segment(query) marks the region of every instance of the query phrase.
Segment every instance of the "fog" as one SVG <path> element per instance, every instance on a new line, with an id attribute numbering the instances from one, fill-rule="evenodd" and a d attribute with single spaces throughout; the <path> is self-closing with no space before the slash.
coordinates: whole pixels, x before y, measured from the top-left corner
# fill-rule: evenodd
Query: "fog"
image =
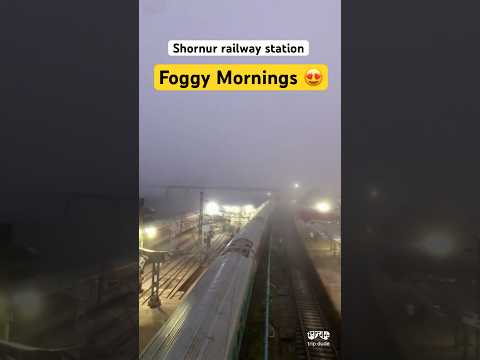
<path id="1" fill-rule="evenodd" d="M 285 187 L 296 181 L 307 187 L 311 186 L 324 188 L 326 192 L 340 195 L 340 2 L 332 0 L 321 2 L 306 0 L 293 3 L 289 1 L 248 1 L 230 3 L 218 0 L 201 2 L 187 1 L 183 2 L 143 0 L 140 5 L 140 192 L 142 196 L 151 194 L 152 186 L 176 184 L 183 185 Z M 157 63 L 197 63 L 326 63 L 329 67 L 329 89 L 325 92 L 240 92 L 236 93 L 218 92 L 153 92 L 153 65 Z M 167 53 L 167 41 L 173 39 L 304 39 L 310 41 L 310 55 L 306 57 L 197 57 L 169 57 Z"/>

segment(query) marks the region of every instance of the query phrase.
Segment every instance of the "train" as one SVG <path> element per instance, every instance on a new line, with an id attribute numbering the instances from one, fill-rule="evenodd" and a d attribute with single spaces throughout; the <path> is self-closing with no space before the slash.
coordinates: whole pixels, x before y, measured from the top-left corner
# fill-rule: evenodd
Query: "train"
<path id="1" fill-rule="evenodd" d="M 180 234 L 196 229 L 198 227 L 199 219 L 199 213 L 192 212 L 166 220 L 157 220 L 146 218 L 142 230 L 140 234 L 140 238 L 150 243 L 155 242 L 156 244 L 176 238 Z"/>
<path id="2" fill-rule="evenodd" d="M 273 206 L 270 201 L 262 205 L 250 222 L 245 225 L 232 239 L 221 254 L 217 257 L 183 301 L 179 304 L 167 321 L 153 337 L 140 356 L 140 360 L 179 360 L 183 359 L 212 360 L 238 359 L 245 324 L 247 317 L 252 289 L 257 268 L 258 254 L 262 239 L 268 236 L 269 220 Z"/>

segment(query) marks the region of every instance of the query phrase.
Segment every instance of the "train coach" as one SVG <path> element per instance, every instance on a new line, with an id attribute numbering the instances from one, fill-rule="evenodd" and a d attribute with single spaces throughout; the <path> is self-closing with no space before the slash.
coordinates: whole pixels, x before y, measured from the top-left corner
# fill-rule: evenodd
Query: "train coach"
<path id="1" fill-rule="evenodd" d="M 251 294 L 257 266 L 257 255 L 262 238 L 267 234 L 268 223 L 273 204 L 267 203 L 260 207 L 253 219 L 231 240 L 221 255 L 217 257 L 187 296 L 179 305 L 167 321 L 149 343 L 140 356 L 141 360 L 161 360 L 203 359 L 207 360 L 237 359 L 239 352 Z"/>
<path id="2" fill-rule="evenodd" d="M 168 219 L 155 220 L 151 219 L 145 222 L 141 231 L 141 237 L 152 245 L 152 243 L 157 244 L 168 241 L 177 237 L 182 234 L 195 229 L 198 227 L 199 217 L 199 213 L 189 213 Z"/>

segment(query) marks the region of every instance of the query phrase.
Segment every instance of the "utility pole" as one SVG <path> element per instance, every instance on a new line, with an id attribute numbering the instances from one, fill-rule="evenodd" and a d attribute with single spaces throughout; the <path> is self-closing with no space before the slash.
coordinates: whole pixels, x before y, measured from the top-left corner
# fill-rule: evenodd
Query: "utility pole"
<path id="1" fill-rule="evenodd" d="M 148 304 L 151 308 L 159 308 L 162 304 L 160 298 L 159 292 L 160 286 L 159 282 L 160 276 L 160 270 L 161 264 L 165 262 L 169 255 L 169 251 L 157 251 L 148 249 L 140 248 L 139 250 L 140 254 L 147 257 L 149 261 L 152 265 L 151 280 L 151 292 Z"/>
<path id="2" fill-rule="evenodd" d="M 159 286 L 160 270 L 160 266 L 161 260 L 154 257 L 153 257 L 152 261 L 151 284 L 151 291 L 150 298 L 148 304 L 150 308 L 156 308 L 161 306 L 161 301 L 159 295 Z"/>
<path id="3" fill-rule="evenodd" d="M 200 191 L 200 207 L 199 216 L 198 235 L 198 240 L 200 248 L 202 247 L 203 241 L 203 217 L 204 199 L 204 195 L 203 191 Z"/>

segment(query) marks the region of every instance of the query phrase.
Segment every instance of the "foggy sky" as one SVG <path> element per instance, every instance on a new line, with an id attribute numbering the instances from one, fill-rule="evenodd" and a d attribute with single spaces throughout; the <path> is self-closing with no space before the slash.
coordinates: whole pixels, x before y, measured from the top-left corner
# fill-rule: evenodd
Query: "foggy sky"
<path id="1" fill-rule="evenodd" d="M 340 6 L 339 0 L 263 1 L 253 0 L 235 1 L 209 0 L 200 2 L 189 0 L 176 1 L 140 0 L 140 193 L 147 194 L 151 185 L 181 184 L 283 187 L 297 181 L 305 185 L 325 188 L 326 192 L 340 194 Z M 325 63 L 329 65 L 329 89 L 325 92 L 181 92 L 153 92 L 153 65 L 157 63 L 247 63 Z M 310 56 L 304 57 L 169 57 L 167 53 L 167 41 L 173 39 L 305 39 L 310 41 Z"/>

